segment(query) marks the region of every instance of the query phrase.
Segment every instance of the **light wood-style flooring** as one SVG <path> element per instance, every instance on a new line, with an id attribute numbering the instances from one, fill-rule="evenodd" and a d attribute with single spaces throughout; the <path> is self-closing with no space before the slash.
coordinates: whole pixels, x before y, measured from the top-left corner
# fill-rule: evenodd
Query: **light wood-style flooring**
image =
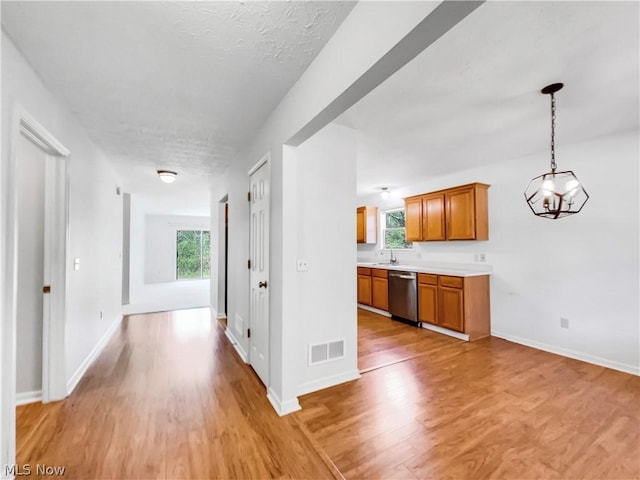
<path id="1" fill-rule="evenodd" d="M 54 404 L 32 404 L 18 408 L 18 463 L 58 465 L 67 467 L 65 478 L 93 479 L 332 478 L 331 473 L 292 417 L 279 418 L 267 400 L 265 389 L 250 368 L 242 362 L 225 336 L 222 326 L 210 318 L 209 308 L 133 316 L 124 319 L 122 327 L 70 397 Z"/>
<path id="2" fill-rule="evenodd" d="M 451 345 L 463 346 L 466 342 L 454 338 L 415 327 L 363 309 L 358 309 L 358 367 L 361 373 L 366 372 L 424 355 L 429 355 L 432 351 Z"/>
<path id="3" fill-rule="evenodd" d="M 359 313 L 359 368 L 365 372 L 360 379 L 300 398 L 304 410 L 279 419 L 266 399 L 264 387 L 249 367 L 241 362 L 224 334 L 223 327 L 210 317 L 207 309 L 129 317 L 68 400 L 47 405 L 33 404 L 18 408 L 18 462 L 67 466 L 66 478 L 172 479 L 177 478 L 299 478 L 398 479 L 565 478 L 640 479 L 640 378 L 492 338 L 469 343 L 406 325 L 360 309 Z"/>
<path id="4" fill-rule="evenodd" d="M 515 479 L 640 479 L 640 378 L 523 346 L 492 337 L 468 343 L 413 327 L 407 332 L 404 325 L 381 316 L 360 310 L 360 318 L 361 368 L 376 364 L 374 344 L 382 349 L 381 363 L 398 362 L 365 373 L 360 380 L 305 396 L 300 399 L 303 410 L 295 415 L 345 478 L 416 479 L 475 479 L 492 478 Z M 365 340 L 362 335 L 372 337 L 372 342 Z M 375 332 L 386 333 L 379 339 Z"/>

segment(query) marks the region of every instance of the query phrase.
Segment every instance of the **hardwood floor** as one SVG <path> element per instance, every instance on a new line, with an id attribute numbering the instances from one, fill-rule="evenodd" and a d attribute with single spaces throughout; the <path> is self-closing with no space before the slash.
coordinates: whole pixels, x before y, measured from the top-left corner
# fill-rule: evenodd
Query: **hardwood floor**
<path id="1" fill-rule="evenodd" d="M 363 309 L 358 309 L 358 367 L 361 373 L 365 373 L 369 371 L 419 356 L 430 354 L 434 351 L 452 345 L 464 345 L 466 342 L 427 330 L 415 327 Z"/>
<path id="2" fill-rule="evenodd" d="M 470 479 L 493 478 L 519 479 L 532 478 L 554 478 L 635 479 L 640 477 L 640 379 L 634 376 L 554 355 L 494 338 L 467 343 L 415 328 L 413 332 L 400 332 L 397 325 L 388 325 L 396 338 L 410 339 L 406 351 L 396 342 L 378 338 L 377 344 L 383 346 L 381 359 L 410 359 L 365 373 L 360 380 L 301 397 L 302 411 L 294 414 L 346 478 Z M 360 310 L 360 331 L 375 339 L 375 332 L 384 333 L 386 319 Z M 361 367 L 375 362 L 375 346 L 369 344 L 362 352 Z M 428 353 L 420 354 L 419 348 L 425 348 Z"/>
<path id="3" fill-rule="evenodd" d="M 122 327 L 70 397 L 54 404 L 33 404 L 18 408 L 18 463 L 66 466 L 65 478 L 170 479 L 191 478 L 334 478 L 293 418 L 279 418 L 267 400 L 265 389 L 249 367 L 241 362 L 217 321 L 211 320 L 208 308 L 170 313 L 133 316 L 125 319 Z"/>
<path id="4" fill-rule="evenodd" d="M 250 368 L 242 363 L 225 336 L 221 325 L 209 318 L 208 309 L 129 317 L 70 397 L 54 404 L 34 404 L 18 408 L 18 462 L 67 466 L 65 478 L 116 478 L 123 479 L 174 478 L 289 478 L 406 479 L 558 478 L 631 479 L 640 477 L 640 378 L 492 338 L 469 343 L 395 322 L 372 313 L 359 311 L 359 367 L 367 372 L 358 380 L 300 398 L 304 410 L 279 419 L 266 399 L 264 388 Z"/>

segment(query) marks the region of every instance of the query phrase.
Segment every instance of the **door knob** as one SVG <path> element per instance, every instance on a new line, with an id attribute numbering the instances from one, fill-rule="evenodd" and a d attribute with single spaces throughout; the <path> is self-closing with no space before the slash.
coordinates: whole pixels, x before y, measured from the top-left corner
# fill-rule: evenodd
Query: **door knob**
<path id="1" fill-rule="evenodd" d="M 259 288 L 267 288 L 268 284 L 267 281 L 263 281 L 265 282 L 259 282 Z"/>
<path id="2" fill-rule="evenodd" d="M 44 286 L 43 287 L 43 293 L 45 294 L 49 294 L 51 291 L 51 287 L 48 285 Z"/>

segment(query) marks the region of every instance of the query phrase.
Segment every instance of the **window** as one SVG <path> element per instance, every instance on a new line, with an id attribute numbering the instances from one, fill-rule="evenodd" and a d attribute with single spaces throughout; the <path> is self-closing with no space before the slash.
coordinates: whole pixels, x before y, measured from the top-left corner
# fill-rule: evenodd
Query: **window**
<path id="1" fill-rule="evenodd" d="M 383 248 L 404 249 L 414 248 L 412 242 L 407 242 L 405 239 L 405 213 L 404 208 L 382 212 L 382 230 Z"/>
<path id="2" fill-rule="evenodd" d="M 210 278 L 210 232 L 203 230 L 177 230 L 177 252 L 176 277 L 178 280 L 187 279 L 201 279 Z"/>

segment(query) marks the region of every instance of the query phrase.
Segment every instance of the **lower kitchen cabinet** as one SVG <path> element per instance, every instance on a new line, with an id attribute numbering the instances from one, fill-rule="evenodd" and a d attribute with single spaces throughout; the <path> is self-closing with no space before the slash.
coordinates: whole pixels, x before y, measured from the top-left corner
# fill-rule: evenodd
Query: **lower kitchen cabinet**
<path id="1" fill-rule="evenodd" d="M 358 303 L 366 305 L 372 305 L 372 284 L 371 269 L 363 267 L 358 267 L 357 271 L 358 271 L 357 279 Z"/>
<path id="2" fill-rule="evenodd" d="M 372 306 L 381 310 L 388 311 L 389 307 L 388 300 L 388 271 L 383 269 L 372 269 L 372 275 L 371 279 L 372 285 Z"/>
<path id="3" fill-rule="evenodd" d="M 358 291 L 358 303 L 364 305 L 372 306 L 378 309 L 388 311 L 388 271 L 385 269 L 374 269 L 366 267 L 358 267 L 357 285 Z"/>
<path id="4" fill-rule="evenodd" d="M 460 332 L 464 332 L 465 323 L 464 320 L 464 298 L 463 291 L 460 289 L 439 286 L 438 289 L 438 316 L 439 326 Z"/>
<path id="5" fill-rule="evenodd" d="M 419 321 L 432 324 L 455 331 L 468 334 L 470 341 L 490 335 L 490 320 L 489 275 L 466 277 L 461 277 L 427 274 L 418 274 L 418 299 Z"/>
<path id="6" fill-rule="evenodd" d="M 438 325 L 437 296 L 437 275 L 427 274 L 418 274 L 418 320 L 421 322 L 425 322 Z"/>

